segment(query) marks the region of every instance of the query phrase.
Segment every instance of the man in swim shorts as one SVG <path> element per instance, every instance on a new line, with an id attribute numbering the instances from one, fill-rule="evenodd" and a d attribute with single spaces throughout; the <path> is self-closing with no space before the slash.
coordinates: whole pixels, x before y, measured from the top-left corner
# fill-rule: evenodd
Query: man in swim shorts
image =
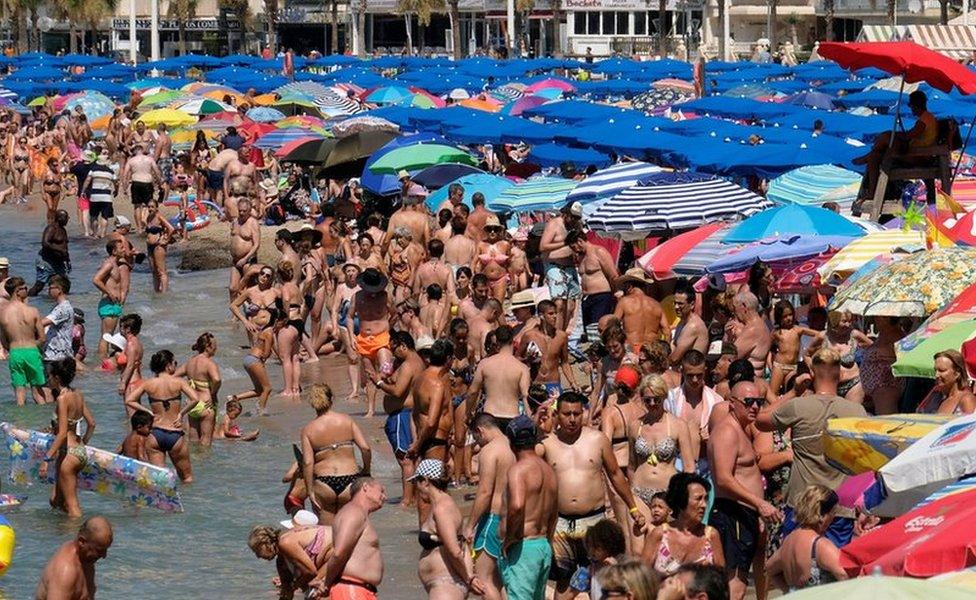
<path id="1" fill-rule="evenodd" d="M 92 282 L 103 294 L 98 306 L 98 314 L 101 319 L 102 325 L 101 333 L 103 337 L 99 342 L 99 358 L 104 359 L 108 350 L 108 344 L 104 339 L 104 335 L 113 333 L 119 319 L 123 312 L 123 307 L 129 288 L 130 269 L 125 256 L 126 251 L 124 243 L 118 239 L 113 239 L 106 244 L 107 257 L 93 277 Z"/>
<path id="2" fill-rule="evenodd" d="M 127 160 L 121 175 L 121 181 L 123 189 L 129 183 L 130 197 L 133 207 L 133 213 L 136 229 L 141 232 L 145 230 L 148 205 L 153 198 L 154 192 L 154 182 L 162 182 L 162 175 L 159 168 L 153 158 L 146 154 L 146 147 L 138 143 L 134 148 L 134 155 Z"/>
<path id="3" fill-rule="evenodd" d="M 567 240 L 570 232 L 579 229 L 582 215 L 582 206 L 576 201 L 565 206 L 558 217 L 551 218 L 546 223 L 540 242 L 539 249 L 542 253 L 546 268 L 545 275 L 551 298 L 556 304 L 559 318 L 557 328 L 564 329 L 570 325 L 570 317 L 574 314 L 577 299 L 583 294 L 574 252 Z"/>
<path id="4" fill-rule="evenodd" d="M 502 584 L 496 563 L 501 557 L 502 540 L 498 534 L 504 508 L 504 495 L 507 485 L 509 471 L 515 463 L 515 456 L 510 447 L 508 439 L 498 426 L 498 421 L 489 414 L 480 413 L 472 421 L 470 431 L 475 441 L 481 449 L 479 455 L 479 480 L 474 502 L 463 535 L 475 553 L 474 572 L 487 588 L 484 597 L 488 600 L 497 600 L 501 598 Z"/>
<path id="5" fill-rule="evenodd" d="M 352 343 L 359 355 L 367 359 L 364 365 L 369 377 L 370 370 L 383 376 L 389 375 L 393 369 L 393 356 L 389 346 L 389 323 L 392 312 L 387 292 L 388 278 L 375 268 L 367 268 L 360 273 L 357 279 L 360 289 L 351 299 L 346 326 Z M 360 329 L 358 334 L 355 333 L 353 323 L 358 316 Z M 372 416 L 372 412 L 367 412 L 366 416 Z"/>
<path id="6" fill-rule="evenodd" d="M 27 388 L 31 389 L 34 401 L 39 404 L 46 403 L 42 388 L 45 383 L 44 367 L 39 347 L 45 338 L 41 317 L 37 309 L 27 305 L 28 286 L 21 277 L 10 277 L 4 284 L 4 289 L 10 298 L 0 313 L 0 340 L 8 351 L 8 364 L 11 382 L 19 406 L 25 405 Z"/>
<path id="7" fill-rule="evenodd" d="M 333 538 L 333 550 L 321 574 L 309 582 L 309 588 L 319 588 L 321 597 L 327 597 L 331 600 L 375 600 L 383 573 L 383 562 L 379 547 L 379 537 L 369 518 L 370 513 L 377 511 L 385 504 L 387 497 L 383 485 L 371 477 L 360 477 L 350 486 L 351 500 L 337 512 L 332 524 Z"/>
<path id="8" fill-rule="evenodd" d="M 551 524 L 557 509 L 557 486 L 556 475 L 552 467 L 535 452 L 538 441 L 538 430 L 530 417 L 521 414 L 509 424 L 505 431 L 516 459 L 508 473 L 506 488 L 508 501 L 502 555 L 498 561 L 502 580 L 509 600 L 544 600 L 546 581 L 554 555 L 548 538 L 552 536 Z"/>

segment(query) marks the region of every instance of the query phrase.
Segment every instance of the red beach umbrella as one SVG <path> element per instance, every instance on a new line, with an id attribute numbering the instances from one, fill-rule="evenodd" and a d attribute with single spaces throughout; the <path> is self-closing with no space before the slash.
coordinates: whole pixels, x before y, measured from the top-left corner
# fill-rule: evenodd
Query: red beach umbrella
<path id="1" fill-rule="evenodd" d="M 924 82 L 944 92 L 950 92 L 954 87 L 964 94 L 976 94 L 976 74 L 955 60 L 910 41 L 902 42 L 858 42 L 852 43 L 824 42 L 819 45 L 819 56 L 835 61 L 844 68 L 855 69 L 875 67 L 897 76 L 903 76 L 906 83 Z"/>
<path id="2" fill-rule="evenodd" d="M 928 577 L 976 565 L 976 490 L 947 496 L 913 510 L 871 532 L 856 539 L 842 549 L 841 565 L 851 576 L 869 574 L 879 568 L 886 575 Z"/>

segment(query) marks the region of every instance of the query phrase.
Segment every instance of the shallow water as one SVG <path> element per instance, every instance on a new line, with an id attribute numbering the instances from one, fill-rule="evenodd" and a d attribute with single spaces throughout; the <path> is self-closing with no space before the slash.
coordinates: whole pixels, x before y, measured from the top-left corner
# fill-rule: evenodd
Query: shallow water
<path id="1" fill-rule="evenodd" d="M 181 488 L 185 513 L 170 514 L 148 509 L 136 510 L 120 502 L 84 491 L 79 498 L 86 515 L 103 514 L 115 525 L 115 539 L 107 558 L 98 563 L 98 598 L 135 598 L 158 594 L 173 598 L 277 598 L 269 579 L 274 575 L 274 565 L 255 558 L 245 544 L 251 526 L 285 519 L 281 501 L 286 489 L 280 478 L 293 460 L 291 443 L 297 441 L 299 428 L 314 413 L 302 403 L 272 398 L 271 417 L 245 417 L 240 420 L 242 430 L 262 429 L 258 441 L 250 443 L 215 442 L 212 449 L 193 448 L 191 456 L 196 483 Z M 251 388 L 241 363 L 247 336 L 232 324 L 227 306 L 226 271 L 173 274 L 171 267 L 171 293 L 161 297 L 151 292 L 151 279 L 144 265 L 136 271 L 125 312 L 138 311 L 144 319 L 145 364 L 154 350 L 171 349 L 181 361 L 191 355 L 190 345 L 203 330 L 215 333 L 220 347 L 216 359 L 222 370 L 222 396 Z M 49 487 L 36 485 L 21 489 L 7 482 L 6 445 L 0 443 L 0 470 L 3 474 L 3 491 L 29 494 L 26 505 L 6 515 L 18 534 L 13 565 L 0 581 L 0 598 L 26 598 L 32 596 L 40 571 L 56 547 L 73 536 L 80 523 L 48 508 Z M 421 598 L 425 596 L 415 574 L 419 550 L 411 533 L 416 530 L 416 515 L 389 505 L 374 515 L 387 568 L 380 595 L 389 598 Z M 112 451 L 124 436 L 128 428 L 114 375 L 91 370 L 76 378 L 75 387 L 83 392 L 98 424 L 91 445 Z M 69 225 L 73 266 L 71 303 L 87 312 L 88 367 L 95 365 L 99 325 L 95 309 L 99 295 L 89 280 L 105 254 L 103 244 L 78 238 L 74 222 Z M 31 284 L 42 227 L 38 210 L 24 216 L 22 208 L 0 207 L 0 254 L 11 259 L 11 274 L 23 276 Z M 385 482 L 392 503 L 399 494 L 399 473 L 381 429 L 382 417 L 363 422 L 373 450 L 373 473 Z M 14 405 L 7 367 L 0 367 L 0 419 L 28 428 L 40 428 L 49 423 L 51 407 Z M 332 386 L 338 399 L 348 393 L 348 375 L 339 359 L 326 359 L 321 366 L 303 369 L 303 381 L 324 380 Z M 281 372 L 277 363 L 268 362 L 273 384 L 280 390 Z M 30 302 L 44 313 L 52 305 L 44 295 Z M 337 409 L 356 414 L 363 405 L 340 405 Z"/>

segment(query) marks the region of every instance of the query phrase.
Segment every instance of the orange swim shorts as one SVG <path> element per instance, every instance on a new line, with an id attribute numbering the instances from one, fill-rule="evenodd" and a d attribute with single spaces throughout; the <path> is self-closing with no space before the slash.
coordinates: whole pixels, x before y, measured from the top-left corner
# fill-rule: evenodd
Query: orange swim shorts
<path id="1" fill-rule="evenodd" d="M 381 349 L 390 347 L 390 338 L 389 331 L 385 331 L 374 335 L 370 335 L 359 333 L 356 337 L 356 344 L 358 353 L 367 359 L 374 360 Z"/>
<path id="2" fill-rule="evenodd" d="M 377 589 L 370 584 L 348 577 L 343 577 L 329 589 L 329 594 L 328 598 L 331 600 L 377 600 Z"/>

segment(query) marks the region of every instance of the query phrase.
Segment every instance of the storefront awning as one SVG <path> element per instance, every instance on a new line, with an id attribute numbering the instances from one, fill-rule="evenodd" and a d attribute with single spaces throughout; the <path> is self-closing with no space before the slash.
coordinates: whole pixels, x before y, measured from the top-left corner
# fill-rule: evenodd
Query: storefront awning
<path id="1" fill-rule="evenodd" d="M 858 42 L 896 41 L 900 39 L 900 34 L 904 32 L 905 27 L 897 27 L 889 25 L 864 25 L 856 40 Z"/>
<path id="2" fill-rule="evenodd" d="M 909 40 L 954 59 L 961 60 L 971 58 L 976 50 L 976 26 L 954 25 L 909 25 L 905 34 L 901 39 Z"/>

